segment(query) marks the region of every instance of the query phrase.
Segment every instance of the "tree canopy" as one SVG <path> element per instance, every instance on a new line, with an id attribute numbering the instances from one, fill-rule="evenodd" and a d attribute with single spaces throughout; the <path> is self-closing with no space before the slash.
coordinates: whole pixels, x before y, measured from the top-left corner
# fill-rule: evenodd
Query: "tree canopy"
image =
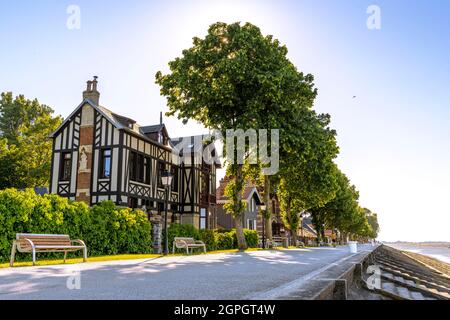
<path id="1" fill-rule="evenodd" d="M 60 125 L 62 119 L 59 117 L 53 117 L 53 109 L 45 105 L 39 103 L 37 99 L 29 100 L 22 95 L 14 97 L 12 93 L 1 93 L 0 108 L 0 189 L 11 188 L 25 188 L 43 186 L 48 186 L 50 177 L 52 143 L 48 136 Z"/>
<path id="2" fill-rule="evenodd" d="M 346 175 L 339 170 L 336 175 L 338 184 L 338 190 L 335 197 L 325 205 L 309 209 L 313 216 L 313 220 L 317 229 L 322 231 L 326 228 L 333 230 L 338 230 L 344 237 L 359 238 L 369 238 L 376 239 L 378 232 L 377 219 L 376 215 L 372 215 L 370 210 L 359 207 L 359 193 L 354 185 L 352 185 Z"/>
<path id="3" fill-rule="evenodd" d="M 161 94 L 167 97 L 168 116 L 175 115 L 186 123 L 190 119 L 198 121 L 210 129 L 219 129 L 224 136 L 227 129 L 279 129 L 285 117 L 297 112 L 297 108 L 310 108 L 317 91 L 313 87 L 313 77 L 299 72 L 287 57 L 287 48 L 271 36 L 263 36 L 259 28 L 249 23 L 243 25 L 239 23 L 227 24 L 219 22 L 211 25 L 205 38 L 194 37 L 192 47 L 183 51 L 182 56 L 169 63 L 170 73 L 165 75 L 158 71 L 156 81 L 161 87 Z M 234 178 L 226 192 L 233 203 L 227 205 L 228 211 L 234 216 L 238 234 L 239 248 L 246 248 L 245 240 L 239 226 L 242 209 L 242 195 L 245 178 L 242 164 L 229 163 L 228 173 Z"/>

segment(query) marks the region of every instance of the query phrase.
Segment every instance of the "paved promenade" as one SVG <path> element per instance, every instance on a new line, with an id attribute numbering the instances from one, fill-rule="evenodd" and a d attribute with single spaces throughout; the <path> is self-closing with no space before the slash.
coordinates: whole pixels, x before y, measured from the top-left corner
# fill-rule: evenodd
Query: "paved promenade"
<path id="1" fill-rule="evenodd" d="M 274 298 L 291 284 L 300 285 L 321 272 L 336 265 L 352 256 L 347 247 L 329 248 L 297 249 L 277 251 L 258 251 L 246 253 L 182 256 L 144 260 L 119 261 L 70 265 L 0 269 L 0 300 L 9 299 L 192 299 L 196 300 L 221 299 L 231 299 Z M 359 251 L 370 251 L 375 248 L 368 245 L 359 245 Z"/>

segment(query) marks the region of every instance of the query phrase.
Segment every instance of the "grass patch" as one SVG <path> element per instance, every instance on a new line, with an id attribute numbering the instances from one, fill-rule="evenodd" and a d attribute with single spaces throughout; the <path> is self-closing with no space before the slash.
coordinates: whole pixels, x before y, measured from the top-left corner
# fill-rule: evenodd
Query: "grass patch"
<path id="1" fill-rule="evenodd" d="M 101 256 L 89 257 L 87 263 L 97 262 L 101 262 L 123 260 L 145 259 L 149 259 L 161 257 L 161 255 L 157 254 L 125 254 L 121 255 Z M 37 266 L 57 265 L 64 264 L 64 259 L 52 259 L 50 260 L 37 260 L 36 265 Z M 32 266 L 32 261 L 20 261 L 14 263 L 14 267 L 27 267 Z M 83 258 L 71 258 L 66 260 L 66 264 L 74 264 L 83 263 Z M 9 268 L 9 263 L 0 263 L 0 268 Z"/>

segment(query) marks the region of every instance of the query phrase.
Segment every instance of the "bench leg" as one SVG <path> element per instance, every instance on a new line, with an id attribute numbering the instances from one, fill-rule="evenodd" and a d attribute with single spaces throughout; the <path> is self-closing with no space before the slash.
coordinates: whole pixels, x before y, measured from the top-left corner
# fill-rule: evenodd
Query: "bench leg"
<path id="1" fill-rule="evenodd" d="M 188 256 L 189 254 L 189 249 L 186 245 L 186 250 Z"/>
<path id="2" fill-rule="evenodd" d="M 36 252 L 34 248 L 33 247 L 32 254 L 33 266 L 37 265 L 36 264 Z"/>
<path id="3" fill-rule="evenodd" d="M 203 246 L 204 251 L 205 255 L 207 253 L 206 248 L 206 246 Z"/>
<path id="4" fill-rule="evenodd" d="M 65 251 L 64 254 L 64 263 L 66 263 L 67 253 L 67 251 Z"/>
<path id="5" fill-rule="evenodd" d="M 15 258 L 16 248 L 17 250 L 17 245 L 16 241 L 13 241 L 12 249 L 11 250 L 10 267 L 13 267 L 14 262 Z"/>
<path id="6" fill-rule="evenodd" d="M 83 262 L 87 262 L 87 247 L 84 247 L 83 250 Z"/>

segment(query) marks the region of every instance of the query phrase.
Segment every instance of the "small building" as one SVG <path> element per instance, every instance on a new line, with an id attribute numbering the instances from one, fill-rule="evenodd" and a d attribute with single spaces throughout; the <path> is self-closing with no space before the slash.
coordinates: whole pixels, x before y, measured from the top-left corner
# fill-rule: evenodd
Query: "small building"
<path id="1" fill-rule="evenodd" d="M 191 224 L 198 228 L 209 228 L 215 226 L 209 221 L 215 210 L 216 170 L 221 164 L 217 161 L 211 164 L 198 157 L 195 153 L 203 152 L 204 142 L 201 137 L 188 137 L 171 139 L 161 117 L 159 123 L 155 125 L 142 126 L 132 119 L 114 112 L 99 104 L 100 93 L 97 89 L 97 77 L 92 81 L 88 81 L 87 88 L 83 93 L 82 101 L 51 136 L 53 141 L 50 192 L 77 201 L 84 201 L 90 206 L 109 199 L 118 205 L 133 208 L 141 208 L 148 212 L 149 216 L 160 216 L 165 208 L 165 190 L 161 181 L 162 174 L 167 171 L 173 174 L 173 182 L 169 191 L 168 202 L 169 218 L 171 222 Z M 210 148 L 214 154 L 216 149 Z"/>
<path id="2" fill-rule="evenodd" d="M 312 222 L 312 218 L 303 218 L 302 221 L 300 230 L 298 232 L 299 239 L 306 245 L 310 245 L 309 246 L 318 244 L 317 243 L 317 233 Z"/>
<path id="3" fill-rule="evenodd" d="M 327 244 L 332 244 L 337 242 L 338 240 L 338 232 L 335 230 L 329 230 L 329 229 L 324 231 L 325 240 Z"/>
<path id="4" fill-rule="evenodd" d="M 283 222 L 283 220 L 281 214 L 280 204 L 278 198 L 276 194 L 272 194 L 270 197 L 270 201 L 269 205 L 271 210 L 272 215 L 271 216 L 272 236 L 275 237 L 280 237 L 284 238 L 289 236 L 289 232 L 286 228 Z"/>
<path id="5" fill-rule="evenodd" d="M 244 228 L 252 230 L 259 230 L 261 226 L 258 226 L 258 216 L 260 216 L 260 206 L 264 204 L 255 185 L 248 181 L 245 186 L 243 194 L 243 200 L 246 204 L 246 208 L 244 213 L 242 216 L 242 224 Z M 224 193 L 227 184 L 230 180 L 230 177 L 226 177 L 221 180 L 216 193 L 217 195 L 217 228 L 228 229 L 235 228 L 235 223 L 232 215 L 227 213 L 224 207 L 224 205 L 229 199 Z"/>

